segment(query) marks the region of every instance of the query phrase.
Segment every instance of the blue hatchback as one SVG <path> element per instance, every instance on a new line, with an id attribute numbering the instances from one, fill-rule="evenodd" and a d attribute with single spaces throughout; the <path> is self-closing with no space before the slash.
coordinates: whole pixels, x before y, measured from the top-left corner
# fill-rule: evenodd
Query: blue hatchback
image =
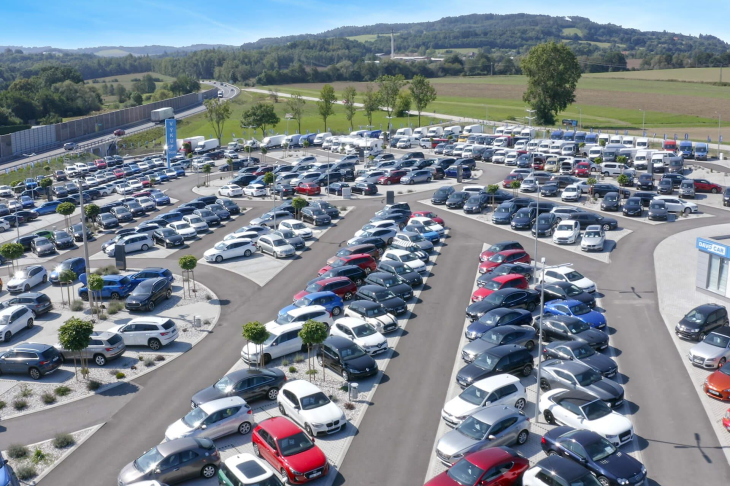
<path id="1" fill-rule="evenodd" d="M 78 257 L 65 260 L 52 271 L 51 271 L 49 275 L 49 279 L 52 284 L 56 284 L 59 283 L 59 278 L 61 273 L 65 270 L 71 270 L 78 276 L 86 272 L 86 267 L 84 258 Z"/>
<path id="2" fill-rule="evenodd" d="M 600 312 L 592 310 L 588 304 L 575 300 L 557 300 L 545 303 L 544 312 L 547 315 L 561 315 L 572 316 L 577 318 L 594 328 L 599 329 L 605 329 L 607 322 L 605 316 Z"/>
<path id="3" fill-rule="evenodd" d="M 344 301 L 337 295 L 330 291 L 325 291 L 323 292 L 316 292 L 308 294 L 295 302 L 291 305 L 284 308 L 279 311 L 279 315 L 287 312 L 295 308 L 318 305 L 324 307 L 332 316 L 336 316 L 340 315 L 344 307 Z"/>
<path id="4" fill-rule="evenodd" d="M 445 177 L 450 178 L 457 178 L 457 166 L 451 166 L 445 170 Z M 471 171 L 470 167 L 462 166 L 462 177 L 469 179 L 472 177 Z"/>
<path id="5" fill-rule="evenodd" d="M 439 232 L 431 230 L 425 226 L 407 225 L 405 229 L 406 231 L 410 231 L 418 233 L 425 239 L 434 244 L 438 243 L 440 240 Z"/>
<path id="6" fill-rule="evenodd" d="M 171 203 L 169 196 L 159 191 L 150 191 L 150 196 L 157 205 L 167 205 Z"/>
<path id="7" fill-rule="evenodd" d="M 186 175 L 184 168 L 181 166 L 176 164 L 172 164 L 170 168 L 176 171 L 178 177 L 181 177 Z"/>
<path id="8" fill-rule="evenodd" d="M 128 296 L 134 288 L 133 280 L 128 276 L 118 275 L 104 275 L 102 278 L 104 282 L 103 289 L 99 292 L 95 292 L 95 298 L 101 293 L 101 298 L 119 300 Z M 87 287 L 87 274 L 85 273 L 78 276 L 83 285 L 79 288 L 78 293 L 82 300 L 88 300 L 89 295 L 89 291 Z"/>
<path id="9" fill-rule="evenodd" d="M 23 209 L 34 208 L 35 206 L 34 200 L 31 197 L 27 196 L 21 196 L 20 198 L 20 202 L 23 208 Z"/>
<path id="10" fill-rule="evenodd" d="M 56 213 L 56 208 L 63 202 L 56 200 L 53 201 L 45 202 L 35 209 L 38 214 L 42 216 L 43 215 L 52 214 Z"/>
<path id="11" fill-rule="evenodd" d="M 157 172 L 151 175 L 159 182 L 167 182 L 170 180 L 168 176 L 163 172 Z"/>

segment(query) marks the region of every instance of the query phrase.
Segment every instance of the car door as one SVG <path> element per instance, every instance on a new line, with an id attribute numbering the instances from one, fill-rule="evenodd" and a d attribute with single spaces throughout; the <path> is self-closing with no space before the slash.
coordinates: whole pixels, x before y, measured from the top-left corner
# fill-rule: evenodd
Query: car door
<path id="1" fill-rule="evenodd" d="M 583 416 L 578 406 L 566 400 L 563 400 L 558 407 L 553 407 L 553 415 L 559 423 L 579 429 L 583 428 Z"/>
<path id="2" fill-rule="evenodd" d="M 238 415 L 241 409 L 241 406 L 232 406 L 220 411 L 221 414 L 219 422 L 220 426 L 216 437 L 221 437 L 236 432 L 241 422 L 241 420 Z"/>
<path id="3" fill-rule="evenodd" d="M 491 427 L 488 433 L 488 438 L 495 437 L 488 442 L 490 447 L 502 446 L 510 444 L 516 440 L 516 431 L 511 427 L 519 420 L 515 417 L 509 417 L 497 422 Z"/>
<path id="4" fill-rule="evenodd" d="M 196 478 L 200 476 L 200 470 L 202 466 L 199 462 L 199 454 L 192 450 L 179 452 L 180 459 L 179 470 L 180 475 L 178 481 Z"/>
<path id="5" fill-rule="evenodd" d="M 222 419 L 222 410 L 218 410 L 209 415 L 202 423 L 200 427 L 200 431 L 198 436 L 206 438 L 213 439 L 221 435 Z"/>
<path id="6" fill-rule="evenodd" d="M 156 301 L 163 299 L 166 295 L 167 280 L 160 280 L 154 284 L 153 289 L 153 299 Z"/>
<path id="7" fill-rule="evenodd" d="M 577 385 L 572 375 L 562 370 L 554 369 L 552 371 L 553 376 L 553 380 L 558 387 L 574 390 Z"/>
<path id="8" fill-rule="evenodd" d="M 281 402 L 285 410 L 287 415 L 295 422 L 299 424 L 300 426 L 304 427 L 304 420 L 301 415 L 301 405 L 299 400 L 294 393 L 289 390 L 284 390 L 282 393 L 282 397 Z"/>
<path id="9" fill-rule="evenodd" d="M 161 461 L 157 468 L 161 472 L 157 475 L 156 479 L 164 483 L 168 483 L 172 484 L 181 480 L 183 475 L 185 474 L 180 472 L 180 454 L 172 454 Z"/>
<path id="10" fill-rule="evenodd" d="M 23 357 L 21 352 L 12 351 L 8 351 L 0 360 L 0 370 L 4 373 L 21 373 L 25 372 L 24 365 L 20 364 L 23 362 Z"/>
<path id="11" fill-rule="evenodd" d="M 325 365 L 329 367 L 340 374 L 342 370 L 342 365 L 339 358 L 338 353 L 334 349 L 327 345 L 323 345 L 323 358 Z"/>
<path id="12" fill-rule="evenodd" d="M 137 331 L 138 324 L 129 324 L 119 329 L 119 333 L 122 337 L 124 342 L 127 346 L 139 344 L 139 334 Z"/>
<path id="13" fill-rule="evenodd" d="M 21 330 L 25 328 L 27 321 L 28 320 L 23 318 L 26 313 L 26 308 L 21 308 L 16 310 L 12 313 L 10 317 L 8 326 L 12 333 L 14 335 L 18 334 Z"/>

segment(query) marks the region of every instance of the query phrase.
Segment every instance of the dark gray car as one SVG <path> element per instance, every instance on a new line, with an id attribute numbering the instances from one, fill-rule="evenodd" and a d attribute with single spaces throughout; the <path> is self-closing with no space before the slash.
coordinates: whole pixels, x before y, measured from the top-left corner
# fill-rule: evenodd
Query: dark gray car
<path id="1" fill-rule="evenodd" d="M 472 362 L 478 355 L 488 350 L 501 345 L 510 344 L 515 344 L 523 346 L 531 351 L 534 347 L 537 339 L 535 329 L 528 326 L 506 325 L 504 326 L 496 326 L 483 333 L 481 337 L 472 341 L 465 346 L 462 351 L 462 358 L 468 363 Z"/>
<path id="2" fill-rule="evenodd" d="M 191 406 L 194 408 L 204 403 L 222 398 L 237 396 L 248 402 L 258 399 L 276 400 L 281 386 L 287 381 L 284 373 L 276 368 L 270 369 L 242 369 L 228 374 L 209 387 L 205 388 L 194 394 L 191 400 Z"/>
<path id="3" fill-rule="evenodd" d="M 578 361 L 589 366 L 607 378 L 611 378 L 617 374 L 617 365 L 615 361 L 609 357 L 597 352 L 585 342 L 575 341 L 556 341 L 546 345 L 543 349 L 543 359 L 560 359 L 565 360 Z"/>
<path id="4" fill-rule="evenodd" d="M 215 225 L 220 225 L 221 220 L 213 211 L 206 209 L 198 209 L 194 211 L 193 210 L 193 214 L 200 217 L 202 219 L 210 226 Z"/>
<path id="5" fill-rule="evenodd" d="M 650 220 L 667 220 L 668 216 L 668 210 L 665 201 L 661 200 L 652 200 L 649 205 L 648 218 Z"/>
<path id="6" fill-rule="evenodd" d="M 541 375 L 540 386 L 543 391 L 558 388 L 581 391 L 592 395 L 606 403 L 610 408 L 615 408 L 621 405 L 624 399 L 624 390 L 622 386 L 613 380 L 605 378 L 598 372 L 588 365 L 575 361 L 566 361 L 558 359 L 544 361 L 541 366 Z"/>
<path id="7" fill-rule="evenodd" d="M 404 300 L 407 300 L 413 297 L 413 291 L 410 285 L 404 283 L 395 275 L 385 272 L 374 272 L 369 274 L 365 281 L 366 284 L 378 285 L 386 288 L 398 297 Z"/>

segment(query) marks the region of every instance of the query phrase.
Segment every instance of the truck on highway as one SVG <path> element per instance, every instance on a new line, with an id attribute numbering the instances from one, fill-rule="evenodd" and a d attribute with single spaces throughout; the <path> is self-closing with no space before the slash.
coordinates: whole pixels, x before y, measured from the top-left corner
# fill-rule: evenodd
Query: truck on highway
<path id="1" fill-rule="evenodd" d="M 195 154 L 200 154 L 214 150 L 220 146 L 218 139 L 209 139 L 198 143 L 194 151 Z"/>
<path id="2" fill-rule="evenodd" d="M 695 144 L 694 153 L 694 160 L 707 160 L 708 156 L 708 148 L 709 148 L 707 143 L 701 143 L 699 142 Z"/>
<path id="3" fill-rule="evenodd" d="M 167 107 L 151 111 L 151 121 L 156 123 L 160 123 L 169 118 L 174 118 L 174 111 L 172 107 Z"/>

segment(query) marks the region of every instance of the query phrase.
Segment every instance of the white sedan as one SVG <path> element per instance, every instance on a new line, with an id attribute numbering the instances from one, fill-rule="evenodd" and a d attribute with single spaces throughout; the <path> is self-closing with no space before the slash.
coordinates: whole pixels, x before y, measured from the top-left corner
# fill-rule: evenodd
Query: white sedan
<path id="1" fill-rule="evenodd" d="M 247 196 L 256 197 L 262 197 L 267 195 L 266 187 L 262 184 L 250 184 L 243 189 L 243 195 Z"/>
<path id="2" fill-rule="evenodd" d="M 240 186 L 233 184 L 227 185 L 220 188 L 218 192 L 220 196 L 229 197 L 238 197 L 243 195 L 243 190 Z"/>
<path id="3" fill-rule="evenodd" d="M 11 293 L 27 292 L 32 288 L 39 284 L 47 282 L 48 276 L 46 269 L 42 266 L 38 265 L 32 265 L 15 273 L 11 279 L 7 282 L 7 290 Z"/>
<path id="4" fill-rule="evenodd" d="M 136 199 L 138 203 L 142 206 L 145 211 L 145 212 L 154 211 L 157 207 L 155 201 L 148 197 L 140 197 Z"/>
<path id="5" fill-rule="evenodd" d="M 251 240 L 246 238 L 239 238 L 226 241 L 222 241 L 218 243 L 212 248 L 204 252 L 204 257 L 207 262 L 214 262 L 219 263 L 227 259 L 239 257 L 250 257 L 256 250 L 256 249 Z"/>
<path id="6" fill-rule="evenodd" d="M 200 216 L 192 215 L 187 215 L 182 218 L 184 222 L 188 223 L 197 233 L 206 232 L 210 229 L 208 225 Z"/>
<path id="7" fill-rule="evenodd" d="M 421 273 L 429 272 L 425 263 L 418 258 L 415 254 L 407 251 L 394 249 L 395 250 L 388 250 L 384 253 L 382 258 L 385 260 L 393 260 L 405 263 L 414 271 Z"/>
<path id="8" fill-rule="evenodd" d="M 375 355 L 388 350 L 388 345 L 384 336 L 371 324 L 359 318 L 351 317 L 344 317 L 337 320 L 331 328 L 331 335 L 343 337 L 354 342 L 371 355 Z"/>
<path id="9" fill-rule="evenodd" d="M 197 237 L 197 233 L 196 229 L 191 226 L 188 222 L 182 221 L 169 223 L 168 226 L 177 232 L 181 236 L 185 239 L 191 239 Z"/>
<path id="10" fill-rule="evenodd" d="M 664 201 L 669 212 L 682 213 L 686 215 L 692 213 L 698 213 L 698 207 L 696 203 L 690 202 L 679 198 L 674 196 L 655 196 L 652 200 L 662 200 Z"/>
<path id="11" fill-rule="evenodd" d="M 326 435 L 334 432 L 346 430 L 347 418 L 339 406 L 334 403 L 315 385 L 305 380 L 293 380 L 285 383 L 281 388 L 277 397 L 277 401 L 282 415 L 287 416 L 293 421 L 301 426 L 311 436 L 322 434 Z"/>
<path id="12" fill-rule="evenodd" d="M 570 282 L 586 292 L 592 293 L 596 291 L 596 286 L 594 282 L 569 266 L 559 266 L 555 267 L 546 268 L 544 275 L 544 282 L 548 283 L 559 282 Z M 538 276 L 542 277 L 542 271 L 538 271 Z"/>
<path id="13" fill-rule="evenodd" d="M 360 236 L 367 231 L 378 228 L 389 228 L 399 231 L 400 229 L 399 225 L 393 220 L 381 220 L 369 223 L 366 223 L 360 230 L 356 231 L 355 236 L 356 238 Z"/>
<path id="14" fill-rule="evenodd" d="M 367 183 L 376 184 L 380 177 L 386 175 L 386 171 L 382 170 L 376 170 L 365 174 L 357 178 L 355 182 L 362 182 Z"/>
<path id="15" fill-rule="evenodd" d="M 582 194 L 581 189 L 576 185 L 573 184 L 566 186 L 563 190 L 561 194 L 561 201 L 567 201 L 578 202 Z"/>
<path id="16" fill-rule="evenodd" d="M 129 179 L 128 182 L 129 185 L 132 191 L 140 191 L 144 188 L 142 181 L 141 181 L 137 179 Z"/>
<path id="17" fill-rule="evenodd" d="M 559 223 L 558 224 L 553 235 L 553 242 L 557 244 L 575 244 L 580 235 L 580 225 L 578 221 L 572 220 L 566 220 Z"/>
<path id="18" fill-rule="evenodd" d="M 290 219 L 292 220 L 285 220 L 278 224 L 278 229 L 287 229 L 293 231 L 296 235 L 306 239 L 312 238 L 313 234 L 312 230 L 303 223 L 297 220 Z"/>

